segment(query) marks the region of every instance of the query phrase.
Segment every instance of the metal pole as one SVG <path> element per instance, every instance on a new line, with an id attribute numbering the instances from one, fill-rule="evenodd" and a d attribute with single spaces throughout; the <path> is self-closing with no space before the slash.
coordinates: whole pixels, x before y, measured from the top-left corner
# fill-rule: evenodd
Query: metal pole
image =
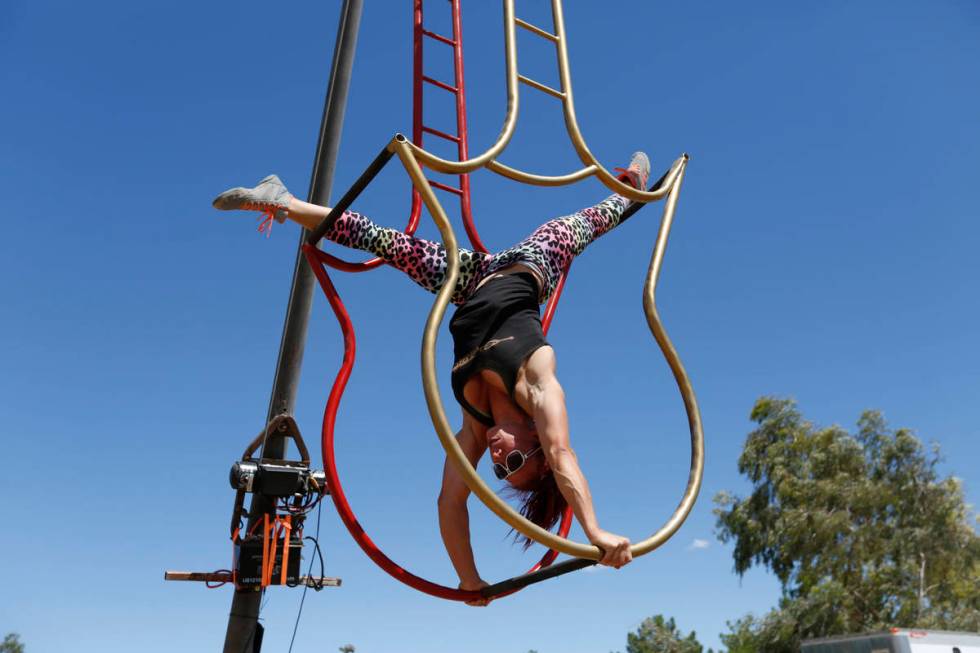
<path id="1" fill-rule="evenodd" d="M 345 0 L 341 11 L 332 65 L 307 201 L 323 205 L 328 204 L 340 140 L 363 2 L 359 0 Z M 267 417 L 267 423 L 280 414 L 293 412 L 300 374 L 314 287 L 314 277 L 301 251 L 308 234 L 304 229 L 299 240 L 290 295 Z M 231 606 L 224 647 L 224 653 L 258 653 L 262 645 L 258 618 L 262 592 L 253 590 L 236 591 Z M 283 458 L 285 451 L 285 439 L 276 433 L 270 433 L 261 453 L 264 458 Z M 255 496 L 250 511 L 250 520 L 272 510 L 273 505 Z"/>

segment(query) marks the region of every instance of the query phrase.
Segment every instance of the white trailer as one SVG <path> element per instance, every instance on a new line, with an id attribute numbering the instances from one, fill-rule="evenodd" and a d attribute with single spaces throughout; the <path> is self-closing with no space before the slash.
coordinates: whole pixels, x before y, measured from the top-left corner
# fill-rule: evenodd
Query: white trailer
<path id="1" fill-rule="evenodd" d="M 915 630 L 894 628 L 887 632 L 859 635 L 853 635 L 807 640 L 802 643 L 802 653 L 980 653 L 980 634 L 956 632 Z"/>

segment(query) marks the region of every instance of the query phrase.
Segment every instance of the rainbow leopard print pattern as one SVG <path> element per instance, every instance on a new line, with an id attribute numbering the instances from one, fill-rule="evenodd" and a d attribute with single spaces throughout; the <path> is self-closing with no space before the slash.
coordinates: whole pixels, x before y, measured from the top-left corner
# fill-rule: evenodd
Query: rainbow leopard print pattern
<path id="1" fill-rule="evenodd" d="M 529 236 L 512 247 L 495 254 L 486 254 L 460 248 L 460 274 L 451 299 L 454 304 L 463 304 L 486 276 L 516 263 L 529 263 L 544 274 L 546 280 L 540 301 L 545 302 L 554 290 L 563 271 L 594 240 L 620 224 L 622 214 L 629 205 L 629 200 L 619 195 L 612 195 L 601 203 L 571 215 L 551 220 L 541 225 Z M 433 293 L 437 292 L 444 283 L 447 265 L 446 251 L 441 244 L 409 235 L 395 229 L 379 226 L 362 214 L 346 211 L 324 236 L 332 242 L 372 253 L 390 265 L 404 272 L 420 286 Z"/>

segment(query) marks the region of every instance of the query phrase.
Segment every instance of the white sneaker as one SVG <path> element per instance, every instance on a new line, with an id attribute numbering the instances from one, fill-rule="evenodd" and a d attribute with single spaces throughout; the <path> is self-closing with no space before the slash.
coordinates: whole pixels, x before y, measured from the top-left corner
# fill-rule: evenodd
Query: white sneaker
<path id="1" fill-rule="evenodd" d="M 223 192 L 213 200 L 213 207 L 220 210 L 253 210 L 262 211 L 274 216 L 275 220 L 281 223 L 285 221 L 290 201 L 293 197 L 278 177 L 273 174 L 264 178 L 253 188 L 236 187 Z"/>

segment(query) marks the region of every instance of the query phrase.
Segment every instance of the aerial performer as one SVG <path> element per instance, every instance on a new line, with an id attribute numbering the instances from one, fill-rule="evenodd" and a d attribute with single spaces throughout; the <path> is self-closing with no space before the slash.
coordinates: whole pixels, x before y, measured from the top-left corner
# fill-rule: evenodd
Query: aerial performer
<path id="1" fill-rule="evenodd" d="M 599 563 L 618 568 L 632 561 L 629 538 L 600 529 L 586 479 L 571 446 L 564 392 L 555 375 L 556 355 L 543 336 L 539 307 L 552 295 L 562 274 L 589 243 L 619 225 L 631 201 L 615 193 L 594 206 L 541 224 L 531 235 L 510 248 L 494 254 L 459 248 L 460 273 L 451 299 L 458 307 L 449 325 L 455 347 L 451 384 L 464 418 L 456 439 L 473 467 L 488 449 L 496 478 L 506 482 L 517 495 L 522 515 L 542 528 L 551 529 L 569 504 L 587 538 L 604 553 Z M 430 292 L 438 293 L 446 277 L 447 253 L 441 244 L 378 225 L 362 214 L 346 211 L 330 226 L 324 237 L 336 244 L 371 252 Z M 438 504 L 441 537 L 464 590 L 479 590 L 488 585 L 478 573 L 471 547 L 467 501 L 470 492 L 456 468 L 446 460 Z M 330 214 L 330 208 L 302 201 L 291 195 L 276 175 L 269 175 L 253 188 L 232 188 L 220 194 L 212 204 L 220 210 L 255 210 L 280 223 L 289 219 L 312 231 Z M 619 178 L 637 189 L 646 189 L 650 168 L 646 154 L 637 151 Z M 482 606 L 488 600 L 470 602 Z M 525 549 L 533 542 L 524 538 Z"/>

